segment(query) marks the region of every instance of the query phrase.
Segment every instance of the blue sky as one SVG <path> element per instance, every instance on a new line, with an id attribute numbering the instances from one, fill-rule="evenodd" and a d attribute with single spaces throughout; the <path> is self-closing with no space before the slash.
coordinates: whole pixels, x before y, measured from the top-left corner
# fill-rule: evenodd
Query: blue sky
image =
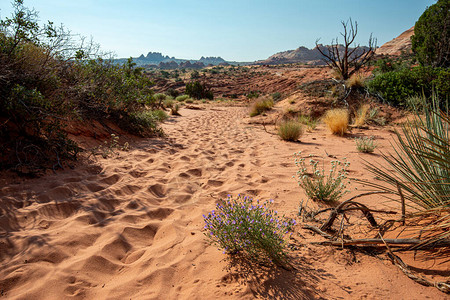
<path id="1" fill-rule="evenodd" d="M 266 58 L 277 52 L 294 49 L 300 46 L 313 47 L 316 39 L 321 38 L 320 42 L 326 44 L 339 35 L 341 28 L 340 21 L 350 18 L 358 22 L 358 43 L 365 45 L 371 32 L 377 38 L 379 46 L 397 36 L 414 25 L 427 6 L 434 4 L 435 0 L 267 0 L 147 0 L 75 0 L 25 0 L 25 6 L 37 9 L 41 21 L 51 20 L 56 24 L 63 24 L 74 33 L 93 38 L 105 50 L 114 52 L 117 57 L 134 57 L 154 51 L 179 58 L 197 59 L 201 56 L 220 56 L 227 60 L 242 61 L 252 61 Z M 9 0 L 2 0 L 0 4 L 0 15 L 2 19 L 11 15 L 11 5 Z"/>

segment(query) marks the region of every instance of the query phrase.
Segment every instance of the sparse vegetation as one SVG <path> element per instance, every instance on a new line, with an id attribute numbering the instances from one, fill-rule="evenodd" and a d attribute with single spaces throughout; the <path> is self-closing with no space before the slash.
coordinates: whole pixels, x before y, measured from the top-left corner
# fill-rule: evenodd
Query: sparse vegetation
<path id="1" fill-rule="evenodd" d="M 185 101 L 185 100 L 189 99 L 189 95 L 179 95 L 181 96 L 177 96 L 175 99 L 176 101 L 181 102 Z"/>
<path id="2" fill-rule="evenodd" d="M 204 228 L 208 232 L 204 234 L 225 253 L 231 255 L 239 253 L 245 255 L 249 260 L 257 262 L 272 262 L 278 265 L 286 266 L 288 263 L 286 235 L 296 223 L 293 219 L 290 220 L 284 217 L 279 217 L 277 212 L 269 208 L 272 201 L 259 202 L 259 200 L 253 201 L 253 199 L 239 195 L 236 199 L 230 196 L 217 205 L 216 209 L 207 215 L 203 215 L 206 224 Z"/>
<path id="3" fill-rule="evenodd" d="M 362 104 L 357 111 L 355 115 L 354 122 L 353 126 L 359 127 L 364 126 L 368 120 L 368 116 L 370 109 L 370 105 L 368 104 Z"/>
<path id="4" fill-rule="evenodd" d="M 313 130 L 317 127 L 318 121 L 318 119 L 315 119 L 310 116 L 306 115 L 300 115 L 298 118 L 298 122 L 299 122 L 304 125 L 307 126 L 308 131 L 312 131 Z"/>
<path id="5" fill-rule="evenodd" d="M 337 160 L 331 161 L 331 165 L 328 171 L 325 170 L 323 160 L 321 168 L 319 165 L 319 161 L 311 158 L 309 160 L 309 167 L 306 165 L 305 158 L 301 157 L 301 152 L 299 152 L 294 155 L 295 159 L 295 163 L 298 168 L 297 175 L 297 179 L 299 186 L 303 188 L 309 199 L 327 202 L 333 202 L 338 200 L 347 193 L 346 187 L 348 183 L 347 176 L 347 170 L 349 163 L 345 161 L 341 162 Z"/>
<path id="6" fill-rule="evenodd" d="M 277 102 L 281 100 L 282 96 L 283 95 L 279 92 L 276 92 L 271 95 L 271 96 L 274 102 Z"/>
<path id="7" fill-rule="evenodd" d="M 396 141 L 394 145 L 394 154 L 382 156 L 391 168 L 388 169 L 370 164 L 366 165 L 367 169 L 375 175 L 384 184 L 369 183 L 370 185 L 395 195 L 399 195 L 398 186 L 402 189 L 404 198 L 416 204 L 423 209 L 433 209 L 437 207 L 450 207 L 450 160 L 449 131 L 450 119 L 447 113 L 440 112 L 438 106 L 438 100 L 433 96 L 433 107 L 424 106 L 425 119 L 417 113 L 413 121 L 402 126 L 401 132 L 397 132 Z"/>
<path id="8" fill-rule="evenodd" d="M 373 137 L 363 137 L 361 138 L 355 138 L 355 140 L 356 146 L 358 151 L 364 153 L 373 153 L 377 146 L 376 142 L 375 142 Z"/>
<path id="9" fill-rule="evenodd" d="M 264 98 L 266 97 L 257 100 L 257 101 L 252 104 L 250 112 L 250 117 L 253 117 L 261 114 L 267 111 L 271 110 L 274 104 L 273 100 L 270 98 Z"/>
<path id="10" fill-rule="evenodd" d="M 282 140 L 291 141 L 296 141 L 300 138 L 303 133 L 304 129 L 302 124 L 297 121 L 293 120 L 287 120 L 280 123 L 278 129 L 278 134 Z"/>
<path id="11" fill-rule="evenodd" d="M 323 117 L 324 122 L 333 134 L 339 135 L 342 136 L 347 132 L 348 128 L 349 118 L 349 114 L 347 109 L 332 109 L 327 111 Z"/>

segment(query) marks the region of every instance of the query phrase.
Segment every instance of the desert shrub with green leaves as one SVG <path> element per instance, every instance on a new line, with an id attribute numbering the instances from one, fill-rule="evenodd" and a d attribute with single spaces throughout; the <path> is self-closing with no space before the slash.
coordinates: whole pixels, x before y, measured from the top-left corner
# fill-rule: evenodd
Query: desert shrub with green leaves
<path id="1" fill-rule="evenodd" d="M 378 93 L 386 100 L 394 106 L 407 106 L 406 99 L 424 93 L 427 98 L 431 96 L 431 90 L 434 88 L 441 100 L 442 103 L 449 94 L 450 96 L 450 69 L 446 68 L 438 68 L 418 66 L 411 68 L 403 68 L 399 70 L 387 72 L 376 76 L 372 81 L 368 82 L 369 90 L 374 93 Z"/>
<path id="2" fill-rule="evenodd" d="M 278 134 L 282 140 L 289 141 L 296 141 L 300 138 L 304 131 L 303 125 L 299 122 L 294 120 L 287 120 L 281 122 L 278 127 Z"/>
<path id="3" fill-rule="evenodd" d="M 324 162 L 315 159 L 314 160 L 310 154 L 308 166 L 305 158 L 301 156 L 301 152 L 299 152 L 294 154 L 295 159 L 295 163 L 298 168 L 297 174 L 297 180 L 300 187 L 303 188 L 306 194 L 309 199 L 327 202 L 333 202 L 338 200 L 349 191 L 346 188 L 348 184 L 347 174 L 348 174 L 347 170 L 350 164 L 345 160 L 342 162 L 338 160 L 331 161 L 330 166 L 328 170 L 325 169 Z"/>
<path id="4" fill-rule="evenodd" d="M 187 82 L 186 87 L 185 94 L 192 98 L 199 100 L 202 99 L 206 99 L 213 100 L 214 98 L 213 92 L 211 91 L 205 83 L 201 83 L 198 81 L 193 81 L 188 83 Z"/>
<path id="5" fill-rule="evenodd" d="M 189 95 L 179 95 L 181 96 L 177 96 L 175 99 L 176 101 L 181 102 L 185 101 L 185 100 L 189 99 Z"/>
<path id="6" fill-rule="evenodd" d="M 220 202 L 212 212 L 207 215 L 203 215 L 205 223 L 206 236 L 224 253 L 231 254 L 241 253 L 251 260 L 258 262 L 272 262 L 276 264 L 284 266 L 288 264 L 287 247 L 287 234 L 296 223 L 294 219 L 288 219 L 283 216 L 279 217 L 278 212 L 270 208 L 271 201 L 260 202 L 259 199 L 255 201 L 251 198 L 239 195 L 236 199 L 229 195 L 227 199 Z"/>
<path id="7" fill-rule="evenodd" d="M 22 0 L 15 0 L 13 16 L 0 19 L 0 158 L 0 168 L 10 167 L 35 169 L 44 166 L 62 167 L 60 161 L 68 158 L 75 159 L 80 148 L 68 138 L 63 126 L 72 120 L 110 120 L 126 130 L 134 130 L 135 126 L 129 123 L 136 120 L 136 115 L 156 106 L 150 81 L 131 60 L 121 66 L 109 60 L 102 60 L 95 44 L 83 44 L 83 39 L 77 43 L 64 27 L 55 27 L 51 22 L 39 26 L 37 13 L 25 7 Z M 140 122 L 138 131 L 132 133 L 146 135 L 155 134 L 157 125 L 153 122 Z M 144 124 L 150 125 L 145 128 Z"/>

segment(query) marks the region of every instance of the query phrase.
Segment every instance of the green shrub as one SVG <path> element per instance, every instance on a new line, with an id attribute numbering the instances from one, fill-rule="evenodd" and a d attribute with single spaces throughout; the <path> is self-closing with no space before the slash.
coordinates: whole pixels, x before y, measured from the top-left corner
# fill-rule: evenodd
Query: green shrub
<path id="1" fill-rule="evenodd" d="M 333 202 L 338 200 L 347 193 L 346 187 L 348 183 L 347 178 L 347 169 L 349 165 L 347 161 L 342 162 L 335 160 L 331 162 L 331 167 L 327 173 L 322 163 L 322 167 L 318 167 L 320 161 L 311 159 L 309 161 L 310 168 L 308 168 L 305 162 L 305 158 L 300 157 L 301 152 L 295 153 L 295 164 L 299 169 L 297 173 L 297 179 L 299 186 L 303 188 L 309 199 L 329 202 Z"/>
<path id="2" fill-rule="evenodd" d="M 398 106 L 406 106 L 405 100 L 409 97 L 420 95 L 424 92 L 427 97 L 430 97 L 433 86 L 438 94 L 443 99 L 450 94 L 450 70 L 442 68 L 423 67 L 419 66 L 410 69 L 405 68 L 398 71 L 389 72 L 376 76 L 373 80 L 368 83 L 369 89 L 373 92 L 379 92 L 383 98 L 392 104 Z"/>
<path id="3" fill-rule="evenodd" d="M 281 100 L 282 94 L 280 92 L 276 92 L 271 95 L 274 102 L 277 102 Z"/>
<path id="4" fill-rule="evenodd" d="M 450 21 L 450 1 L 446 0 L 438 0 L 436 3 L 428 7 L 415 24 L 414 30 L 414 34 L 411 38 L 412 46 L 412 50 L 415 54 L 419 62 L 423 65 L 446 68 L 450 67 L 450 32 L 449 27 Z"/>
<path id="5" fill-rule="evenodd" d="M 359 152 L 368 153 L 373 153 L 377 145 L 374 140 L 373 137 L 364 137 L 360 138 L 355 138 L 355 141 L 357 149 Z"/>
<path id="6" fill-rule="evenodd" d="M 278 130 L 278 134 L 282 140 L 291 141 L 297 141 L 303 133 L 304 129 L 302 124 L 296 121 L 290 120 L 286 121 L 285 121 L 280 124 Z"/>
<path id="7" fill-rule="evenodd" d="M 263 98 L 258 100 L 251 106 L 250 117 L 253 117 L 261 114 L 267 111 L 271 110 L 274 104 L 273 100 L 268 98 Z"/>
<path id="8" fill-rule="evenodd" d="M 292 226 L 296 224 L 293 219 L 289 220 L 283 216 L 279 217 L 277 211 L 274 211 L 268 207 L 273 200 L 261 203 L 248 197 L 244 197 L 240 195 L 235 199 L 229 195 L 228 198 L 217 205 L 216 209 L 207 215 L 203 215 L 205 223 L 206 236 L 224 252 L 222 253 L 233 254 L 240 253 L 245 255 L 249 259 L 258 262 L 266 262 L 271 261 L 279 265 L 286 265 L 288 261 L 288 257 L 286 251 L 287 242 L 285 237 Z"/>
<path id="9" fill-rule="evenodd" d="M 180 92 L 172 88 L 169 88 L 166 92 L 166 94 L 174 98 L 178 97 L 180 94 Z"/>
<path id="10" fill-rule="evenodd" d="M 166 120 L 169 117 L 165 111 L 161 110 L 152 110 L 154 111 L 149 111 L 149 112 L 157 122 L 161 122 Z"/>
<path id="11" fill-rule="evenodd" d="M 199 100 L 204 98 L 205 99 L 213 100 L 214 96 L 212 92 L 206 85 L 207 84 L 203 84 L 198 81 L 194 81 L 187 84 L 186 85 L 186 89 L 185 94 L 189 95 L 192 98 Z"/>
<path id="12" fill-rule="evenodd" d="M 258 91 L 251 91 L 246 95 L 248 99 L 252 99 L 257 98 L 261 95 L 260 94 Z M 245 68 L 244 70 L 246 70 Z"/>
<path id="13" fill-rule="evenodd" d="M 177 97 L 176 98 L 175 100 L 179 102 L 182 102 L 188 99 L 189 99 L 189 95 L 181 95 Z"/>

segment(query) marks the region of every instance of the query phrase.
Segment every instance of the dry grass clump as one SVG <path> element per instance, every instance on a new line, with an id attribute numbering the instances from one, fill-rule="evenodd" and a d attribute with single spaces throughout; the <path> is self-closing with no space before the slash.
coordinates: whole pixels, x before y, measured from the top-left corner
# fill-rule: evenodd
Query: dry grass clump
<path id="1" fill-rule="evenodd" d="M 259 99 L 255 102 L 254 102 L 252 106 L 251 105 L 250 117 L 253 117 L 261 114 L 272 109 L 274 103 L 273 99 L 269 98 L 261 98 L 263 99 Z"/>
<path id="2" fill-rule="evenodd" d="M 282 140 L 291 141 L 297 141 L 303 133 L 304 131 L 303 125 L 300 122 L 292 120 L 286 120 L 288 121 L 284 121 L 279 125 L 278 130 L 278 134 Z"/>
<path id="3" fill-rule="evenodd" d="M 364 87 L 365 83 L 365 78 L 362 74 L 358 73 L 354 73 L 349 79 L 348 78 L 345 82 L 346 87 L 350 89 L 353 88 L 360 88 Z"/>
<path id="4" fill-rule="evenodd" d="M 347 109 L 332 109 L 327 111 L 323 117 L 323 120 L 333 134 L 339 135 L 342 136 L 347 132 L 349 120 L 349 114 Z"/>
<path id="5" fill-rule="evenodd" d="M 353 126 L 360 127 L 365 125 L 367 121 L 368 117 L 368 113 L 370 108 L 370 105 L 368 104 L 364 104 L 360 106 L 360 107 L 357 111 L 355 117 Z"/>

